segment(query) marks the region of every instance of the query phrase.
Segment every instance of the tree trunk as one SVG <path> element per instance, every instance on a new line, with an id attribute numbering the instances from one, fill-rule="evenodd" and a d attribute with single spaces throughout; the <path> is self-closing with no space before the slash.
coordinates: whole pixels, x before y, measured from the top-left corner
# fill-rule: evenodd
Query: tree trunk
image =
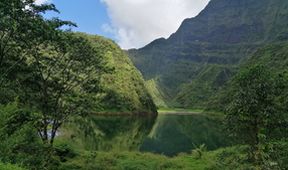
<path id="1" fill-rule="evenodd" d="M 256 118 L 254 120 L 254 125 L 253 130 L 254 138 L 252 148 L 252 160 L 253 164 L 257 167 L 260 167 L 261 163 L 261 156 L 260 145 L 260 141 L 259 134 L 260 136 L 259 120 L 258 116 L 256 116 Z"/>

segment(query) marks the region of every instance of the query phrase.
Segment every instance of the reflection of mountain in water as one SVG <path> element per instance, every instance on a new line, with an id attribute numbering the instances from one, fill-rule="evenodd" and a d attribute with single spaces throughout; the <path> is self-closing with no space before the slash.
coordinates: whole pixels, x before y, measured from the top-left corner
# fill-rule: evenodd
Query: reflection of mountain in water
<path id="1" fill-rule="evenodd" d="M 202 144 L 205 144 L 208 150 L 213 150 L 223 146 L 228 146 L 228 141 L 226 136 L 223 132 L 224 128 L 223 130 L 221 119 L 213 116 L 197 115 L 159 115 L 155 124 L 149 136 L 144 142 L 140 149 L 142 151 L 153 152 L 166 155 L 171 156 L 175 155 L 181 152 L 188 152 Z"/>
<path id="2" fill-rule="evenodd" d="M 148 135 L 151 130 L 156 119 L 156 117 L 150 116 L 90 116 L 84 119 L 82 118 L 73 121 L 73 123 L 67 124 L 65 128 L 61 130 L 64 132 L 60 138 L 67 140 L 70 144 L 76 148 L 88 150 L 100 150 L 104 151 L 119 150 L 138 150 L 144 139 Z"/>
<path id="3" fill-rule="evenodd" d="M 229 144 L 226 136 L 223 132 L 222 121 L 219 117 L 215 116 L 199 115 L 158 115 L 158 117 L 140 116 L 90 116 L 84 119 L 82 118 L 76 119 L 65 126 L 60 133 L 59 139 L 67 142 L 75 148 L 93 151 L 93 150 L 110 151 L 114 150 L 121 151 L 137 151 L 152 152 L 172 156 L 182 152 L 189 152 L 200 145 L 205 144 L 208 150 L 213 150 L 225 146 Z"/>

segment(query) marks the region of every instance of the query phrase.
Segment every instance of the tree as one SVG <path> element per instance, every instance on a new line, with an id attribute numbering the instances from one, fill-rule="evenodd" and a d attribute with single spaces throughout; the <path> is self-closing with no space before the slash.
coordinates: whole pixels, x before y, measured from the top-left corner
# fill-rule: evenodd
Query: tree
<path id="1" fill-rule="evenodd" d="M 0 139 L 1 137 L 0 146 L 0 153 L 1 161 L 7 163 L 14 163 L 16 162 L 22 165 L 29 165 L 33 169 L 41 169 L 40 166 L 43 162 L 45 156 L 48 156 L 43 154 L 43 149 L 45 149 L 41 147 L 41 142 L 33 125 L 33 116 L 29 108 L 24 108 L 18 105 L 17 101 L 13 102 L 4 106 L 0 105 Z"/>
<path id="2" fill-rule="evenodd" d="M 99 83 L 102 74 L 109 71 L 98 49 L 94 47 L 90 41 L 80 34 L 71 33 L 70 31 L 61 29 L 63 25 L 73 26 L 77 26 L 69 21 L 63 21 L 56 18 L 49 20 L 43 18 L 42 14 L 50 10 L 58 12 L 53 4 L 43 5 L 38 6 L 34 4 L 34 0 L 6 0 L 0 2 L 0 116 L 0 135 L 1 157 L 7 162 L 17 162 L 22 163 L 31 167 L 30 162 L 31 161 L 46 168 L 52 164 L 55 148 L 52 146 L 58 130 L 65 121 L 73 115 L 78 114 L 86 114 L 94 111 L 97 101 L 97 95 L 101 89 Z M 34 158 L 37 154 L 39 159 Z M 40 159 L 39 154 L 43 155 Z"/>
<path id="3" fill-rule="evenodd" d="M 4 1 L 0 1 L 0 81 L 1 97 L 0 102 L 5 104 L 14 99 L 20 93 L 18 82 L 22 81 L 17 79 L 22 79 L 29 70 L 25 62 L 26 58 L 31 54 L 31 50 L 35 48 L 35 44 L 57 37 L 58 31 L 59 28 L 64 25 L 74 25 L 72 22 L 62 21 L 56 18 L 49 20 L 43 18 L 42 14 L 48 11 L 58 11 L 53 4 L 47 4 L 38 6 L 34 4 L 34 0 L 6 0 Z M 10 90 L 12 86 L 14 90 Z"/>
<path id="4" fill-rule="evenodd" d="M 10 1 L 0 1 L 0 89 L 3 94 L 0 101 L 3 105 L 12 102 L 17 96 L 19 99 L 19 105 L 30 108 L 34 112 L 38 114 L 38 117 L 34 124 L 43 143 L 52 145 L 58 129 L 71 114 L 80 114 L 93 109 L 97 94 L 99 90 L 99 80 L 102 73 L 107 71 L 101 55 L 98 55 L 98 50 L 93 47 L 90 41 L 79 34 L 74 34 L 68 31 L 60 29 L 63 25 L 77 26 L 75 24 L 55 18 L 48 20 L 43 18 L 42 14 L 50 10 L 58 12 L 53 4 L 35 5 L 33 0 L 8 0 Z"/>
<path id="5" fill-rule="evenodd" d="M 42 39 L 45 35 L 41 34 L 48 30 L 48 24 L 50 21 L 46 21 L 43 18 L 41 14 L 51 10 L 54 11 L 58 11 L 53 4 L 39 6 L 34 4 L 34 0 L 11 0 L 7 1 L 0 1 L 0 19 L 1 17 L 0 24 L 0 65 L 2 65 L 9 56 L 10 52 L 16 50 L 18 55 L 22 56 L 27 54 L 21 50 L 26 49 L 31 49 L 33 46 L 31 39 L 35 39 L 37 37 L 42 37 Z M 56 21 L 56 19 L 52 19 L 51 21 Z M 43 30 L 44 26 L 47 28 Z"/>
<path id="6" fill-rule="evenodd" d="M 100 90 L 99 83 L 102 74 L 110 70 L 108 70 L 102 57 L 98 54 L 98 50 L 94 48 L 89 40 L 77 34 L 66 32 L 59 32 L 59 39 L 40 43 L 34 48 L 34 51 L 27 60 L 29 67 L 34 68 L 23 84 L 25 93 L 21 98 L 21 102 L 38 111 L 39 117 L 36 126 L 39 135 L 44 143 L 52 145 L 56 136 L 57 131 L 60 127 L 71 115 L 88 113 L 93 111 L 97 99 L 92 97 L 96 97 Z"/>
<path id="7" fill-rule="evenodd" d="M 250 160 L 257 165 L 261 165 L 263 156 L 262 154 L 263 148 L 268 141 L 275 129 L 280 128 L 281 126 L 282 115 L 275 100 L 280 93 L 278 82 L 278 78 L 269 72 L 264 66 L 257 65 L 249 68 L 239 73 L 233 81 L 234 88 L 235 88 L 232 100 L 227 110 L 226 120 L 228 129 L 231 135 L 235 137 L 240 141 L 250 146 L 249 155 Z"/>

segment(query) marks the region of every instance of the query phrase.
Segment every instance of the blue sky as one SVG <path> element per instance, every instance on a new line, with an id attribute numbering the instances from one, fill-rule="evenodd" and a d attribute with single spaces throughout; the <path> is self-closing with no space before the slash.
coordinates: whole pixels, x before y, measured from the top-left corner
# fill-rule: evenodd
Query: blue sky
<path id="1" fill-rule="evenodd" d="M 58 17 L 63 20 L 68 20 L 76 23 L 78 27 L 77 28 L 73 28 L 73 31 L 77 31 L 84 32 L 91 34 L 96 34 L 111 38 L 111 39 L 115 39 L 114 35 L 102 29 L 103 25 L 104 25 L 110 22 L 105 4 L 101 2 L 98 0 L 69 0 L 69 4 L 67 0 L 53 0 L 53 2 L 56 6 L 57 8 L 60 12 L 60 14 L 54 13 L 49 13 L 45 15 L 48 17 L 54 16 Z"/>
<path id="2" fill-rule="evenodd" d="M 143 47 L 152 41 L 158 38 L 167 38 L 178 29 L 184 19 L 194 17 L 207 5 L 210 0 L 36 0 L 37 4 L 53 2 L 61 13 L 59 14 L 46 14 L 47 17 L 56 16 L 63 20 L 67 20 L 75 22 L 79 27 L 72 30 L 76 31 L 85 32 L 91 34 L 98 34 L 113 39 L 124 49 Z"/>

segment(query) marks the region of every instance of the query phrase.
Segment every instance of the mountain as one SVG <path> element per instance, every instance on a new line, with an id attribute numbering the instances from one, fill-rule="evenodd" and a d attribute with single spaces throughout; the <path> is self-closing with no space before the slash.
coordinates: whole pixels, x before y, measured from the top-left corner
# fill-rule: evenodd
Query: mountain
<path id="1" fill-rule="evenodd" d="M 111 40 L 99 36 L 89 35 L 81 33 L 76 33 L 88 39 L 92 43 L 95 48 L 99 50 L 98 55 L 102 56 L 107 64 L 112 70 L 110 73 L 104 75 L 100 83 L 103 90 L 102 96 L 99 96 L 101 102 L 99 104 L 99 112 L 105 112 L 142 113 L 157 113 L 156 107 L 152 99 L 145 86 L 145 83 L 141 74 L 136 68 L 131 61 L 128 56 L 124 51 L 120 49 L 118 45 Z"/>
<path id="2" fill-rule="evenodd" d="M 236 73 L 240 64 L 245 62 L 257 49 L 270 43 L 286 41 L 288 38 L 288 0 L 211 0 L 207 6 L 198 16 L 184 20 L 179 29 L 167 39 L 162 38 L 154 41 L 140 49 L 132 49 L 128 51 L 130 58 L 136 66 L 142 73 L 146 81 L 151 80 L 155 81 L 156 86 L 163 94 L 165 102 L 169 107 L 201 108 L 206 107 L 213 98 L 215 94 L 219 93 L 227 81 Z"/>

